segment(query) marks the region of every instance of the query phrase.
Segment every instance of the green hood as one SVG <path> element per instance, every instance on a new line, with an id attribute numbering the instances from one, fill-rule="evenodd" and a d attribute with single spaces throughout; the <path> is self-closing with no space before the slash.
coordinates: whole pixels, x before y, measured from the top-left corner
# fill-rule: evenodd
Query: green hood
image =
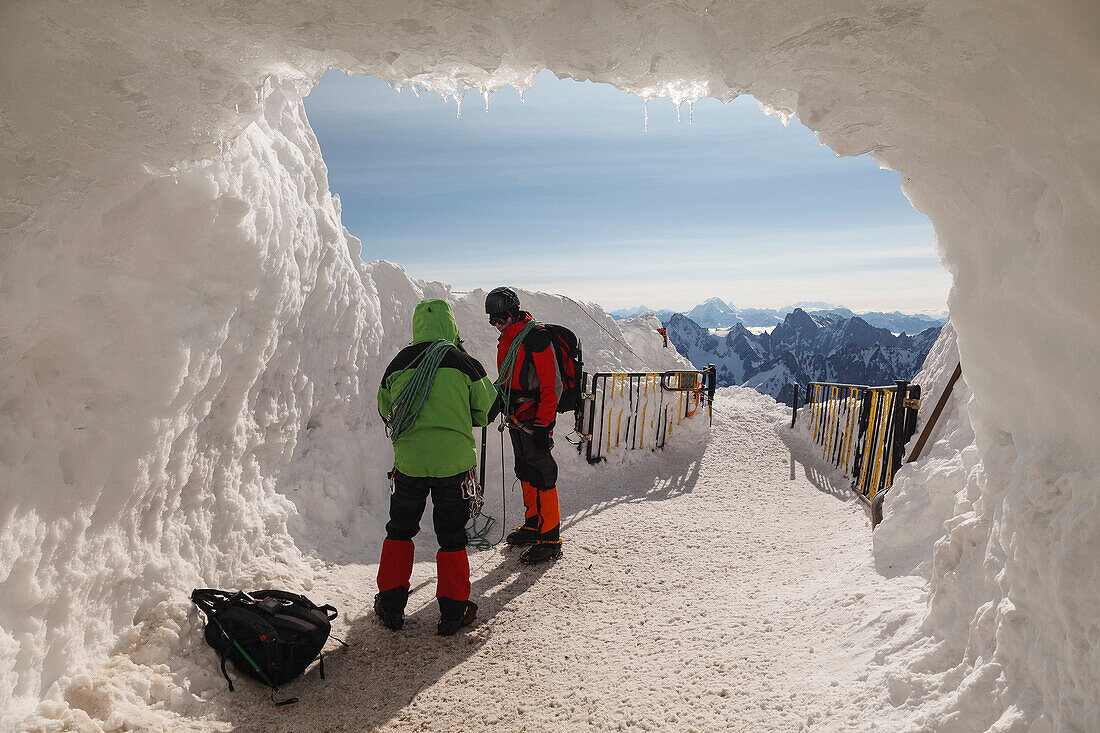
<path id="1" fill-rule="evenodd" d="M 446 301 L 439 299 L 430 299 L 422 301 L 416 306 L 413 317 L 413 343 L 431 342 L 440 339 L 444 339 L 460 347 L 461 341 L 458 327 L 451 308 Z"/>

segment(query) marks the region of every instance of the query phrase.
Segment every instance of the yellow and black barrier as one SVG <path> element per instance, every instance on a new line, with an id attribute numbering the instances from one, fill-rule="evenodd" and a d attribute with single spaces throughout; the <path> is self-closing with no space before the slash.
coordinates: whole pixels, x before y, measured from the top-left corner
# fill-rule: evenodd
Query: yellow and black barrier
<path id="1" fill-rule="evenodd" d="M 709 423 L 716 384 L 716 368 L 712 364 L 704 371 L 672 371 L 660 373 L 599 373 L 583 376 L 582 397 L 576 418 L 582 446 L 589 463 L 597 463 L 613 450 L 655 449 L 664 448 L 667 441 L 685 420 L 693 418 L 701 407 L 706 407 Z"/>
<path id="2" fill-rule="evenodd" d="M 821 446 L 823 458 L 844 471 L 851 479 L 851 488 L 870 509 L 873 527 L 881 520 L 883 499 L 903 458 L 904 447 L 915 431 L 921 387 L 898 379 L 894 385 L 873 387 L 857 385 L 811 382 L 806 389 L 806 400 L 802 412 L 809 411 L 809 427 L 814 443 Z M 792 428 L 797 420 L 799 386 L 795 385 Z"/>

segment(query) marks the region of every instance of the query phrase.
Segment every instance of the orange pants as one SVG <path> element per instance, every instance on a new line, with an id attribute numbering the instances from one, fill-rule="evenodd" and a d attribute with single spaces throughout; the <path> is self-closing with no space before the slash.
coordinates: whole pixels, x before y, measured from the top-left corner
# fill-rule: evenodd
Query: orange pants
<path id="1" fill-rule="evenodd" d="M 537 529 L 544 540 L 559 540 L 560 514 L 558 493 L 556 487 L 541 491 L 528 482 L 521 482 L 525 508 L 525 526 Z"/>

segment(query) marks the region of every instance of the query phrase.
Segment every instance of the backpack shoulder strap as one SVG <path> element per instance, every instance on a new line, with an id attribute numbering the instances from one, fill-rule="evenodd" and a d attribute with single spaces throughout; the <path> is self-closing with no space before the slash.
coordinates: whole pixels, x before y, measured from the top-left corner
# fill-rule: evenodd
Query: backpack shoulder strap
<path id="1" fill-rule="evenodd" d="M 233 595 L 225 591 L 214 589 L 194 589 L 191 595 L 192 602 L 201 610 L 208 615 L 218 611 Z"/>
<path id="2" fill-rule="evenodd" d="M 220 654 L 220 665 L 223 676 L 226 679 L 228 686 L 230 692 L 234 692 L 234 686 L 232 681 L 227 672 L 226 666 L 226 662 L 228 661 L 226 656 Z"/>
<path id="3" fill-rule="evenodd" d="M 529 353 L 535 353 L 540 352 L 551 346 L 553 341 L 553 331 L 545 324 L 538 324 L 527 337 L 524 343 L 525 350 Z"/>

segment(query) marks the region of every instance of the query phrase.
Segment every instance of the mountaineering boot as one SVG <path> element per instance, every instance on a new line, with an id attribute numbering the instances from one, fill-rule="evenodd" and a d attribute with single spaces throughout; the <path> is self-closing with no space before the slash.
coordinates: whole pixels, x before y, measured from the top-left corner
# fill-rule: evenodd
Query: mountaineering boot
<path id="1" fill-rule="evenodd" d="M 538 541 L 539 535 L 537 527 L 529 525 L 525 523 L 509 534 L 505 541 L 510 546 L 528 546 L 533 545 Z"/>
<path id="2" fill-rule="evenodd" d="M 404 619 L 404 609 L 406 605 L 408 596 L 408 588 L 400 586 L 395 588 L 377 593 L 374 600 L 374 611 L 382 623 L 388 628 L 395 631 L 399 630 L 403 627 Z"/>
<path id="3" fill-rule="evenodd" d="M 562 555 L 561 540 L 540 540 L 530 547 L 520 555 L 519 562 L 530 565 L 540 563 L 555 559 Z"/>
<path id="4" fill-rule="evenodd" d="M 460 601 L 440 596 L 437 600 L 440 607 L 441 616 L 437 626 L 437 634 L 443 636 L 453 635 L 462 628 L 471 625 L 476 617 L 477 605 L 470 601 Z"/>

